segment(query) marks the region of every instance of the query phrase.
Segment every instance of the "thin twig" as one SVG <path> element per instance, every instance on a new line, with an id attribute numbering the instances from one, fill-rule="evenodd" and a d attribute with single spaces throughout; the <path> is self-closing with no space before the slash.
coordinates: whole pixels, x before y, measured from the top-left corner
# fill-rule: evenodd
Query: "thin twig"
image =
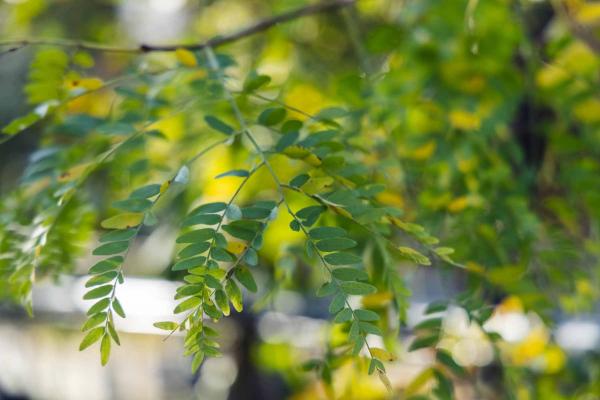
<path id="1" fill-rule="evenodd" d="M 0 46 L 18 46 L 22 47 L 29 46 L 54 46 L 74 48 L 95 51 L 121 53 L 129 53 L 170 52 L 178 49 L 197 50 L 201 50 L 209 47 L 214 48 L 237 41 L 238 40 L 267 30 L 279 24 L 284 23 L 307 16 L 333 12 L 344 7 L 354 4 L 356 0 L 332 0 L 306 6 L 259 21 L 253 25 L 247 27 L 233 33 L 221 36 L 216 36 L 204 42 L 188 44 L 159 45 L 143 44 L 133 47 L 122 47 L 102 44 L 93 42 L 64 39 L 32 39 L 10 40 L 0 41 Z"/>

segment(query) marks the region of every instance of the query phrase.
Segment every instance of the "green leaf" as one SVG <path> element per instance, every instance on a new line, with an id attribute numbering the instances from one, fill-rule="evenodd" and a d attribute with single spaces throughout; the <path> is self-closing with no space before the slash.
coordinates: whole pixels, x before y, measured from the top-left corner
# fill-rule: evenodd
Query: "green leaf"
<path id="1" fill-rule="evenodd" d="M 201 254 L 205 252 L 209 249 L 210 245 L 210 242 L 202 242 L 198 243 L 194 243 L 189 245 L 183 249 L 178 253 L 178 256 L 183 259 Z"/>
<path id="2" fill-rule="evenodd" d="M 225 286 L 225 290 L 234 308 L 237 312 L 241 312 L 243 309 L 243 304 L 242 295 L 241 291 L 237 285 L 232 279 L 227 279 Z"/>
<path id="3" fill-rule="evenodd" d="M 189 213 L 190 217 L 191 215 L 204 214 L 211 214 L 220 212 L 226 209 L 227 205 L 226 203 L 222 202 L 216 202 L 212 203 L 208 203 L 201 205 L 194 209 Z"/>
<path id="4" fill-rule="evenodd" d="M 117 201 L 113 203 L 113 207 L 126 211 L 135 212 L 143 212 L 149 209 L 153 204 L 153 202 L 144 198 L 130 198 L 123 200 Z"/>
<path id="5" fill-rule="evenodd" d="M 180 303 L 175 307 L 173 312 L 176 314 L 180 313 L 193 308 L 196 307 L 202 303 L 201 299 L 197 297 L 191 297 Z"/>
<path id="6" fill-rule="evenodd" d="M 428 257 L 411 248 L 407 247 L 402 247 L 402 246 L 397 248 L 398 252 L 404 257 L 411 260 L 416 263 L 422 265 L 431 265 L 431 262 Z"/>
<path id="7" fill-rule="evenodd" d="M 257 286 L 255 281 L 250 271 L 247 267 L 240 267 L 235 269 L 235 276 L 239 282 L 251 292 L 257 292 Z"/>
<path id="8" fill-rule="evenodd" d="M 102 311 L 106 309 L 110 304 L 110 298 L 103 298 L 97 302 L 91 307 L 89 309 L 86 314 L 89 316 L 93 315 Z"/>
<path id="9" fill-rule="evenodd" d="M 249 266 L 256 266 L 258 263 L 258 255 L 256 251 L 252 248 L 248 248 L 245 252 L 243 259 Z"/>
<path id="10" fill-rule="evenodd" d="M 222 133 L 226 135 L 230 135 L 234 133 L 235 129 L 229 125 L 218 118 L 210 115 L 204 117 L 204 119 L 208 126 L 209 126 L 215 130 Z"/>
<path id="11" fill-rule="evenodd" d="M 17 118 L 13 120 L 7 125 L 2 129 L 2 133 L 9 135 L 13 135 L 18 133 L 26 129 L 34 124 L 42 118 L 34 112 L 30 112 L 24 116 Z"/>
<path id="12" fill-rule="evenodd" d="M 83 297 L 84 300 L 94 299 L 98 298 L 103 297 L 111 293 L 113 289 L 113 285 L 106 285 L 91 290 L 86 293 Z"/>
<path id="13" fill-rule="evenodd" d="M 203 285 L 194 284 L 190 284 L 188 285 L 184 285 L 179 287 L 176 291 L 178 295 L 185 296 L 198 295 L 202 294 L 204 287 Z"/>
<path id="14" fill-rule="evenodd" d="M 289 225 L 292 230 L 297 232 L 300 231 L 301 227 L 299 222 L 295 219 L 291 221 Z"/>
<path id="15" fill-rule="evenodd" d="M 333 238 L 331 239 L 325 239 L 318 242 L 316 246 L 320 251 L 330 252 L 348 249 L 356 246 L 356 242 L 354 240 L 346 238 Z"/>
<path id="16" fill-rule="evenodd" d="M 372 311 L 363 309 L 357 309 L 356 311 L 355 309 L 355 314 L 358 319 L 362 321 L 376 321 L 380 318 L 378 314 Z"/>
<path id="17" fill-rule="evenodd" d="M 344 306 L 346 302 L 346 297 L 343 293 L 339 293 L 334 296 L 334 297 L 329 306 L 329 311 L 331 314 L 335 314 L 339 312 Z"/>
<path id="18" fill-rule="evenodd" d="M 204 359 L 204 353 L 200 352 L 195 353 L 192 362 L 191 367 L 192 373 L 195 373 L 198 369 L 202 363 L 202 362 Z"/>
<path id="19" fill-rule="evenodd" d="M 432 335 L 424 337 L 419 337 L 414 340 L 409 347 L 408 351 L 414 351 L 422 348 L 431 347 L 435 345 L 438 341 L 439 338 L 437 334 L 436 335 Z"/>
<path id="20" fill-rule="evenodd" d="M 118 242 L 114 242 L 108 243 L 101 245 L 95 249 L 92 254 L 95 255 L 111 255 L 121 253 L 125 251 L 129 246 L 129 241 L 122 241 Z"/>
<path id="21" fill-rule="evenodd" d="M 215 293 L 215 301 L 217 305 L 221 310 L 226 317 L 230 314 L 230 310 L 229 301 L 226 294 L 223 290 L 217 290 Z"/>
<path id="22" fill-rule="evenodd" d="M 338 227 L 330 227 L 325 226 L 321 227 L 317 227 L 310 230 L 309 234 L 311 238 L 319 240 L 320 239 L 324 239 L 342 237 L 346 236 L 347 232 L 343 229 Z"/>
<path id="23" fill-rule="evenodd" d="M 324 297 L 329 296 L 335 293 L 337 289 L 336 285 L 332 282 L 326 282 L 318 289 L 316 295 L 319 297 Z"/>
<path id="24" fill-rule="evenodd" d="M 85 287 L 91 287 L 100 285 L 104 284 L 113 280 L 118 276 L 118 272 L 116 271 L 109 271 L 99 275 L 96 275 L 91 278 L 86 282 Z"/>
<path id="25" fill-rule="evenodd" d="M 193 215 L 186 218 L 183 222 L 182 226 L 187 227 L 185 226 L 200 225 L 215 225 L 219 223 L 222 219 L 221 215 L 215 214 L 199 214 L 197 215 Z"/>
<path id="26" fill-rule="evenodd" d="M 299 188 L 305 184 L 310 178 L 311 177 L 307 174 L 303 173 L 293 178 L 290 182 L 290 186 L 294 187 Z"/>
<path id="27" fill-rule="evenodd" d="M 191 231 L 181 235 L 176 239 L 176 243 L 190 243 L 203 242 L 212 239 L 214 236 L 215 232 L 211 227 L 202 229 Z"/>
<path id="28" fill-rule="evenodd" d="M 247 170 L 239 169 L 235 169 L 220 174 L 216 176 L 215 175 L 215 179 L 219 179 L 225 177 L 233 176 L 234 177 L 248 177 L 249 175 L 249 171 Z"/>
<path id="29" fill-rule="evenodd" d="M 126 230 L 117 230 L 109 232 L 103 235 L 98 240 L 103 243 L 108 242 L 122 241 L 131 239 L 132 237 L 136 235 L 137 231 L 136 229 L 130 229 Z"/>
<path id="30" fill-rule="evenodd" d="M 224 249 L 219 247 L 216 247 L 211 250 L 211 256 L 214 260 L 224 262 L 230 262 L 235 261 L 235 258 L 231 253 Z"/>
<path id="31" fill-rule="evenodd" d="M 439 300 L 430 303 L 425 310 L 425 314 L 431 314 L 444 311 L 447 309 L 448 305 L 448 301 L 443 300 Z"/>
<path id="32" fill-rule="evenodd" d="M 362 258 L 350 253 L 345 253 L 339 252 L 341 253 L 334 253 L 328 254 L 324 256 L 325 261 L 331 265 L 349 265 L 358 264 L 362 262 Z"/>
<path id="33" fill-rule="evenodd" d="M 427 330 L 429 329 L 438 330 L 441 328 L 442 322 L 442 318 L 431 318 L 433 319 L 428 319 L 421 322 L 414 326 L 413 330 Z"/>
<path id="34" fill-rule="evenodd" d="M 119 266 L 125 259 L 121 256 L 114 256 L 109 258 L 108 258 L 98 262 L 89 269 L 89 274 L 98 274 L 113 270 L 116 270 Z"/>
<path id="35" fill-rule="evenodd" d="M 125 318 L 126 318 L 126 315 L 118 299 L 116 298 L 114 298 L 112 305 L 113 309 L 120 317 Z"/>
<path id="36" fill-rule="evenodd" d="M 297 132 L 289 132 L 285 134 L 278 140 L 278 141 L 275 146 L 275 150 L 278 152 L 281 152 L 287 148 L 295 143 L 299 137 L 299 133 Z"/>
<path id="37" fill-rule="evenodd" d="M 196 267 L 205 265 L 206 261 L 206 257 L 200 256 L 190 258 L 179 261 L 173 265 L 172 270 L 173 271 L 188 270 L 193 268 Z"/>
<path id="38" fill-rule="evenodd" d="M 107 329 L 114 342 L 118 345 L 120 345 L 120 340 L 117 332 L 114 327 L 113 323 L 110 321 L 108 321 L 107 325 Z"/>
<path id="39" fill-rule="evenodd" d="M 253 70 L 247 77 L 244 83 L 243 88 L 244 92 L 250 93 L 269 83 L 272 79 L 266 75 L 259 75 Z"/>
<path id="40" fill-rule="evenodd" d="M 281 130 L 282 133 L 295 132 L 299 132 L 302 128 L 303 124 L 301 121 L 297 120 L 288 120 L 282 125 Z"/>
<path id="41" fill-rule="evenodd" d="M 258 123 L 262 125 L 268 126 L 272 126 L 277 124 L 284 120 L 285 116 L 286 116 L 286 112 L 285 108 L 279 107 L 274 108 L 269 108 L 265 110 L 259 115 L 258 119 Z"/>
<path id="42" fill-rule="evenodd" d="M 155 327 L 162 330 L 172 331 L 178 328 L 179 324 L 175 322 L 167 321 L 163 321 L 165 322 L 156 322 L 152 325 Z"/>
<path id="43" fill-rule="evenodd" d="M 363 270 L 347 267 L 343 267 L 341 268 L 337 268 L 332 270 L 333 276 L 337 279 L 345 281 L 366 280 L 368 279 L 368 274 Z"/>
<path id="44" fill-rule="evenodd" d="M 382 332 L 381 331 L 378 327 L 371 323 L 367 322 L 360 322 L 359 325 L 361 330 L 366 333 L 368 334 L 372 334 L 380 336 L 382 336 Z"/>
<path id="45" fill-rule="evenodd" d="M 123 213 L 104 220 L 101 222 L 101 226 L 106 229 L 125 229 L 135 227 L 139 225 L 142 221 L 144 217 L 144 213 Z"/>
<path id="46" fill-rule="evenodd" d="M 105 366 L 108 362 L 110 356 L 111 344 L 110 340 L 110 336 L 109 336 L 105 334 L 102 339 L 101 344 L 100 350 L 101 354 L 101 362 L 102 366 Z"/>
<path id="47" fill-rule="evenodd" d="M 241 239 L 245 241 L 252 241 L 256 235 L 256 232 L 248 229 L 243 228 L 238 225 L 230 224 L 222 226 L 222 230 L 226 232 L 230 235 L 236 238 Z"/>
<path id="48" fill-rule="evenodd" d="M 341 282 L 340 286 L 345 293 L 352 295 L 365 295 L 374 293 L 378 290 L 373 286 L 366 283 L 350 281 L 345 282 Z"/>
<path id="49" fill-rule="evenodd" d="M 456 363 L 451 355 L 446 351 L 442 349 L 438 349 L 437 352 L 436 357 L 438 361 L 449 369 L 454 373 L 459 376 L 466 376 L 466 371 L 463 367 Z"/>
<path id="50" fill-rule="evenodd" d="M 130 198 L 139 198 L 144 199 L 152 197 L 159 194 L 161 189 L 161 185 L 159 184 L 151 184 L 144 186 L 137 189 L 130 194 Z"/>
<path id="51" fill-rule="evenodd" d="M 81 331 L 86 331 L 97 326 L 105 321 L 107 317 L 107 313 L 105 312 L 99 312 L 89 317 L 83 325 L 81 329 Z"/>
<path id="52" fill-rule="evenodd" d="M 102 327 L 98 327 L 88 332 L 80 344 L 79 349 L 81 351 L 85 349 L 90 346 L 101 338 L 104 333 L 104 328 Z"/>
<path id="53" fill-rule="evenodd" d="M 345 308 L 337 314 L 334 319 L 334 322 L 339 323 L 343 323 L 351 320 L 352 318 L 352 310 L 348 308 Z"/>

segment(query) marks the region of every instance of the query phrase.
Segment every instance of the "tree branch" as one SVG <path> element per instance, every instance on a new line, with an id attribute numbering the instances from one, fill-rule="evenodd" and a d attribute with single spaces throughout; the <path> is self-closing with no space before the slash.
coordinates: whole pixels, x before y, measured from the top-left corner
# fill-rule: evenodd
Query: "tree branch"
<path id="1" fill-rule="evenodd" d="M 354 4 L 357 0 L 333 0 L 329 1 L 325 1 L 303 7 L 262 20 L 253 25 L 247 27 L 233 33 L 221 36 L 216 36 L 204 42 L 188 44 L 159 45 L 143 44 L 133 47 L 122 47 L 106 45 L 98 43 L 65 39 L 29 39 L 0 41 L 0 46 L 12 46 L 7 52 L 15 51 L 26 46 L 54 46 L 75 48 L 96 51 L 123 53 L 169 52 L 177 49 L 200 50 L 209 47 L 213 48 L 234 42 L 238 40 L 267 30 L 279 24 L 284 23 L 307 16 L 333 12 L 344 7 Z"/>

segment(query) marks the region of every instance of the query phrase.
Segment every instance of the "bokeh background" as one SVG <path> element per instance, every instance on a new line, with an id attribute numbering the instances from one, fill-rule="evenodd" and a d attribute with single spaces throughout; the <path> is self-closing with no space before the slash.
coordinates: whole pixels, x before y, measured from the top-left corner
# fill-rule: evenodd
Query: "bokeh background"
<path id="1" fill-rule="evenodd" d="M 364 161 L 390 186 L 378 200 L 403 209 L 408 219 L 423 225 L 456 251 L 452 257 L 502 288 L 484 293 L 494 313 L 482 328 L 469 320 L 463 308 L 453 307 L 444 313 L 444 335 L 439 345 L 447 349 L 457 363 L 472 372 L 472 378 L 456 379 L 455 394 L 458 399 L 600 399 L 600 150 L 599 47 L 600 3 L 579 1 L 487 0 L 363 0 L 343 11 L 299 19 L 225 47 L 238 63 L 231 74 L 241 78 L 252 68 L 272 77 L 272 95 L 310 114 L 332 105 L 367 110 L 362 122 L 362 141 L 371 151 Z M 137 241 L 125 265 L 128 277 L 120 293 L 129 318 L 116 322 L 123 341 L 106 367 L 100 366 L 96 352 L 77 352 L 87 303 L 81 299 L 100 217 L 108 212 L 96 203 L 88 212 L 91 231 L 73 272 L 38 282 L 33 291 L 34 319 L 8 299 L 0 303 L 0 399 L 303 399 L 326 398 L 327 393 L 318 377 L 301 369 L 302 362 L 323 354 L 326 341 L 337 334 L 328 321 L 327 303 L 312 294 L 322 274 L 300 266 L 286 256 L 286 246 L 301 244 L 301 237 L 288 230 L 286 221 L 269 229 L 261 259 L 268 268 L 257 276 L 264 290 L 250 298 L 251 307 L 219 323 L 225 356 L 207 360 L 197 374 L 190 374 L 190 361 L 183 356 L 181 336 L 168 339 L 152 323 L 170 318 L 176 284 L 168 273 L 177 232 L 176 222 L 163 217 L 160 224 Z M 1 0 L 0 5 L 0 34 L 3 39 L 38 38 L 71 38 L 120 45 L 196 42 L 227 33 L 273 15 L 308 3 L 297 0 Z M 406 349 L 428 303 L 456 297 L 474 283 L 472 276 L 447 266 L 419 267 L 399 264 L 411 293 L 406 326 L 400 327 L 394 345 L 399 357 L 385 365 L 394 389 L 407 395 L 428 392 L 432 354 L 426 349 L 408 353 Z M 27 46 L 9 53 L 0 52 L 0 126 L 32 109 L 24 92 L 29 66 L 38 48 Z M 29 158 L 45 139 L 43 121 L 0 146 L 0 195 L 6 195 L 18 185 Z M 193 176 L 203 199 L 226 198 L 235 188 L 235 182 L 210 180 L 217 173 L 238 166 L 240 153 L 225 148 L 207 158 Z M 348 364 L 336 371 L 333 380 L 337 398 L 360 399 L 389 397 L 381 382 Z M 93 52 L 93 75 L 105 81 L 123 74 L 134 60 L 133 56 Z M 84 97 L 72 107 L 103 117 L 111 108 L 111 90 Z M 110 176 L 116 183 L 103 185 L 101 178 L 90 190 L 115 199 L 124 196 L 132 179 L 124 173 Z M 164 119 L 157 127 L 173 142 L 185 138 L 191 119 L 182 115 Z M 155 163 L 171 167 L 169 153 L 183 149 L 167 142 L 153 143 L 147 156 Z M 147 55 L 149 62 L 170 65 L 172 55 Z M 499 349 L 494 348 L 482 330 L 501 334 Z M 263 190 L 260 178 L 247 189 L 254 194 Z M 385 304 L 386 298 L 373 298 L 372 305 Z"/>

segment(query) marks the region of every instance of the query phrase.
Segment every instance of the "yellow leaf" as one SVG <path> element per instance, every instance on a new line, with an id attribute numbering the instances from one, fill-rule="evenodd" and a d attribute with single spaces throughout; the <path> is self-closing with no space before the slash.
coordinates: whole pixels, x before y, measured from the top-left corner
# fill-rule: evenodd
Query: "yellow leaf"
<path id="1" fill-rule="evenodd" d="M 593 98 L 589 98 L 576 104 L 573 108 L 573 112 L 576 118 L 585 123 L 595 123 L 600 122 L 600 100 Z"/>
<path id="2" fill-rule="evenodd" d="M 384 349 L 376 347 L 371 347 L 371 353 L 374 357 L 387 362 L 395 361 L 397 357 L 393 354 Z"/>
<path id="3" fill-rule="evenodd" d="M 65 182 L 70 181 L 74 179 L 76 179 L 83 175 L 87 170 L 91 163 L 89 162 L 87 163 L 86 163 L 75 166 L 64 172 L 58 178 L 59 182 Z"/>
<path id="4" fill-rule="evenodd" d="M 449 115 L 450 122 L 453 127 L 457 129 L 467 130 L 474 130 L 479 129 L 481 121 L 479 117 L 473 113 L 468 112 L 463 110 L 453 110 Z"/>
<path id="5" fill-rule="evenodd" d="M 565 354 L 561 348 L 556 345 L 549 345 L 543 354 L 543 358 L 545 362 L 545 372 L 550 373 L 555 373 L 561 370 L 565 364 L 566 360 Z"/>
<path id="6" fill-rule="evenodd" d="M 197 61 L 195 56 L 194 53 L 186 49 L 181 48 L 177 48 L 179 49 L 176 49 L 175 54 L 179 62 L 183 65 L 189 67 L 193 67 L 197 66 Z"/>
<path id="7" fill-rule="evenodd" d="M 576 14 L 575 18 L 579 23 L 586 24 L 593 24 L 600 21 L 600 3 L 586 3 L 581 5 Z"/>
<path id="8" fill-rule="evenodd" d="M 144 215 L 143 213 L 122 213 L 107 219 L 101 222 L 101 226 L 106 229 L 125 229 L 137 226 L 143 221 Z"/>
<path id="9" fill-rule="evenodd" d="M 429 141 L 423 145 L 415 149 L 411 154 L 412 158 L 418 160 L 425 160 L 431 157 L 431 156 L 434 152 L 436 148 L 436 142 L 432 140 Z"/>
<path id="10" fill-rule="evenodd" d="M 512 295 L 507 297 L 496 307 L 496 311 L 500 313 L 519 312 L 523 312 L 523 306 L 522 302 L 519 297 Z"/>
<path id="11" fill-rule="evenodd" d="M 457 213 L 465 209 L 469 204 L 469 200 L 468 196 L 462 196 L 453 200 L 447 207 L 450 212 Z"/>
<path id="12" fill-rule="evenodd" d="M 246 247 L 244 243 L 243 242 L 233 241 L 229 241 L 227 245 L 227 250 L 235 254 L 240 254 Z"/>
<path id="13" fill-rule="evenodd" d="M 382 204 L 394 206 L 402 208 L 404 206 L 404 202 L 403 198 L 400 194 L 392 192 L 388 190 L 386 190 L 376 195 L 376 199 Z"/>
<path id="14" fill-rule="evenodd" d="M 377 293 L 363 296 L 362 301 L 362 305 L 367 308 L 381 308 L 386 306 L 393 298 L 392 292 L 379 292 Z"/>

